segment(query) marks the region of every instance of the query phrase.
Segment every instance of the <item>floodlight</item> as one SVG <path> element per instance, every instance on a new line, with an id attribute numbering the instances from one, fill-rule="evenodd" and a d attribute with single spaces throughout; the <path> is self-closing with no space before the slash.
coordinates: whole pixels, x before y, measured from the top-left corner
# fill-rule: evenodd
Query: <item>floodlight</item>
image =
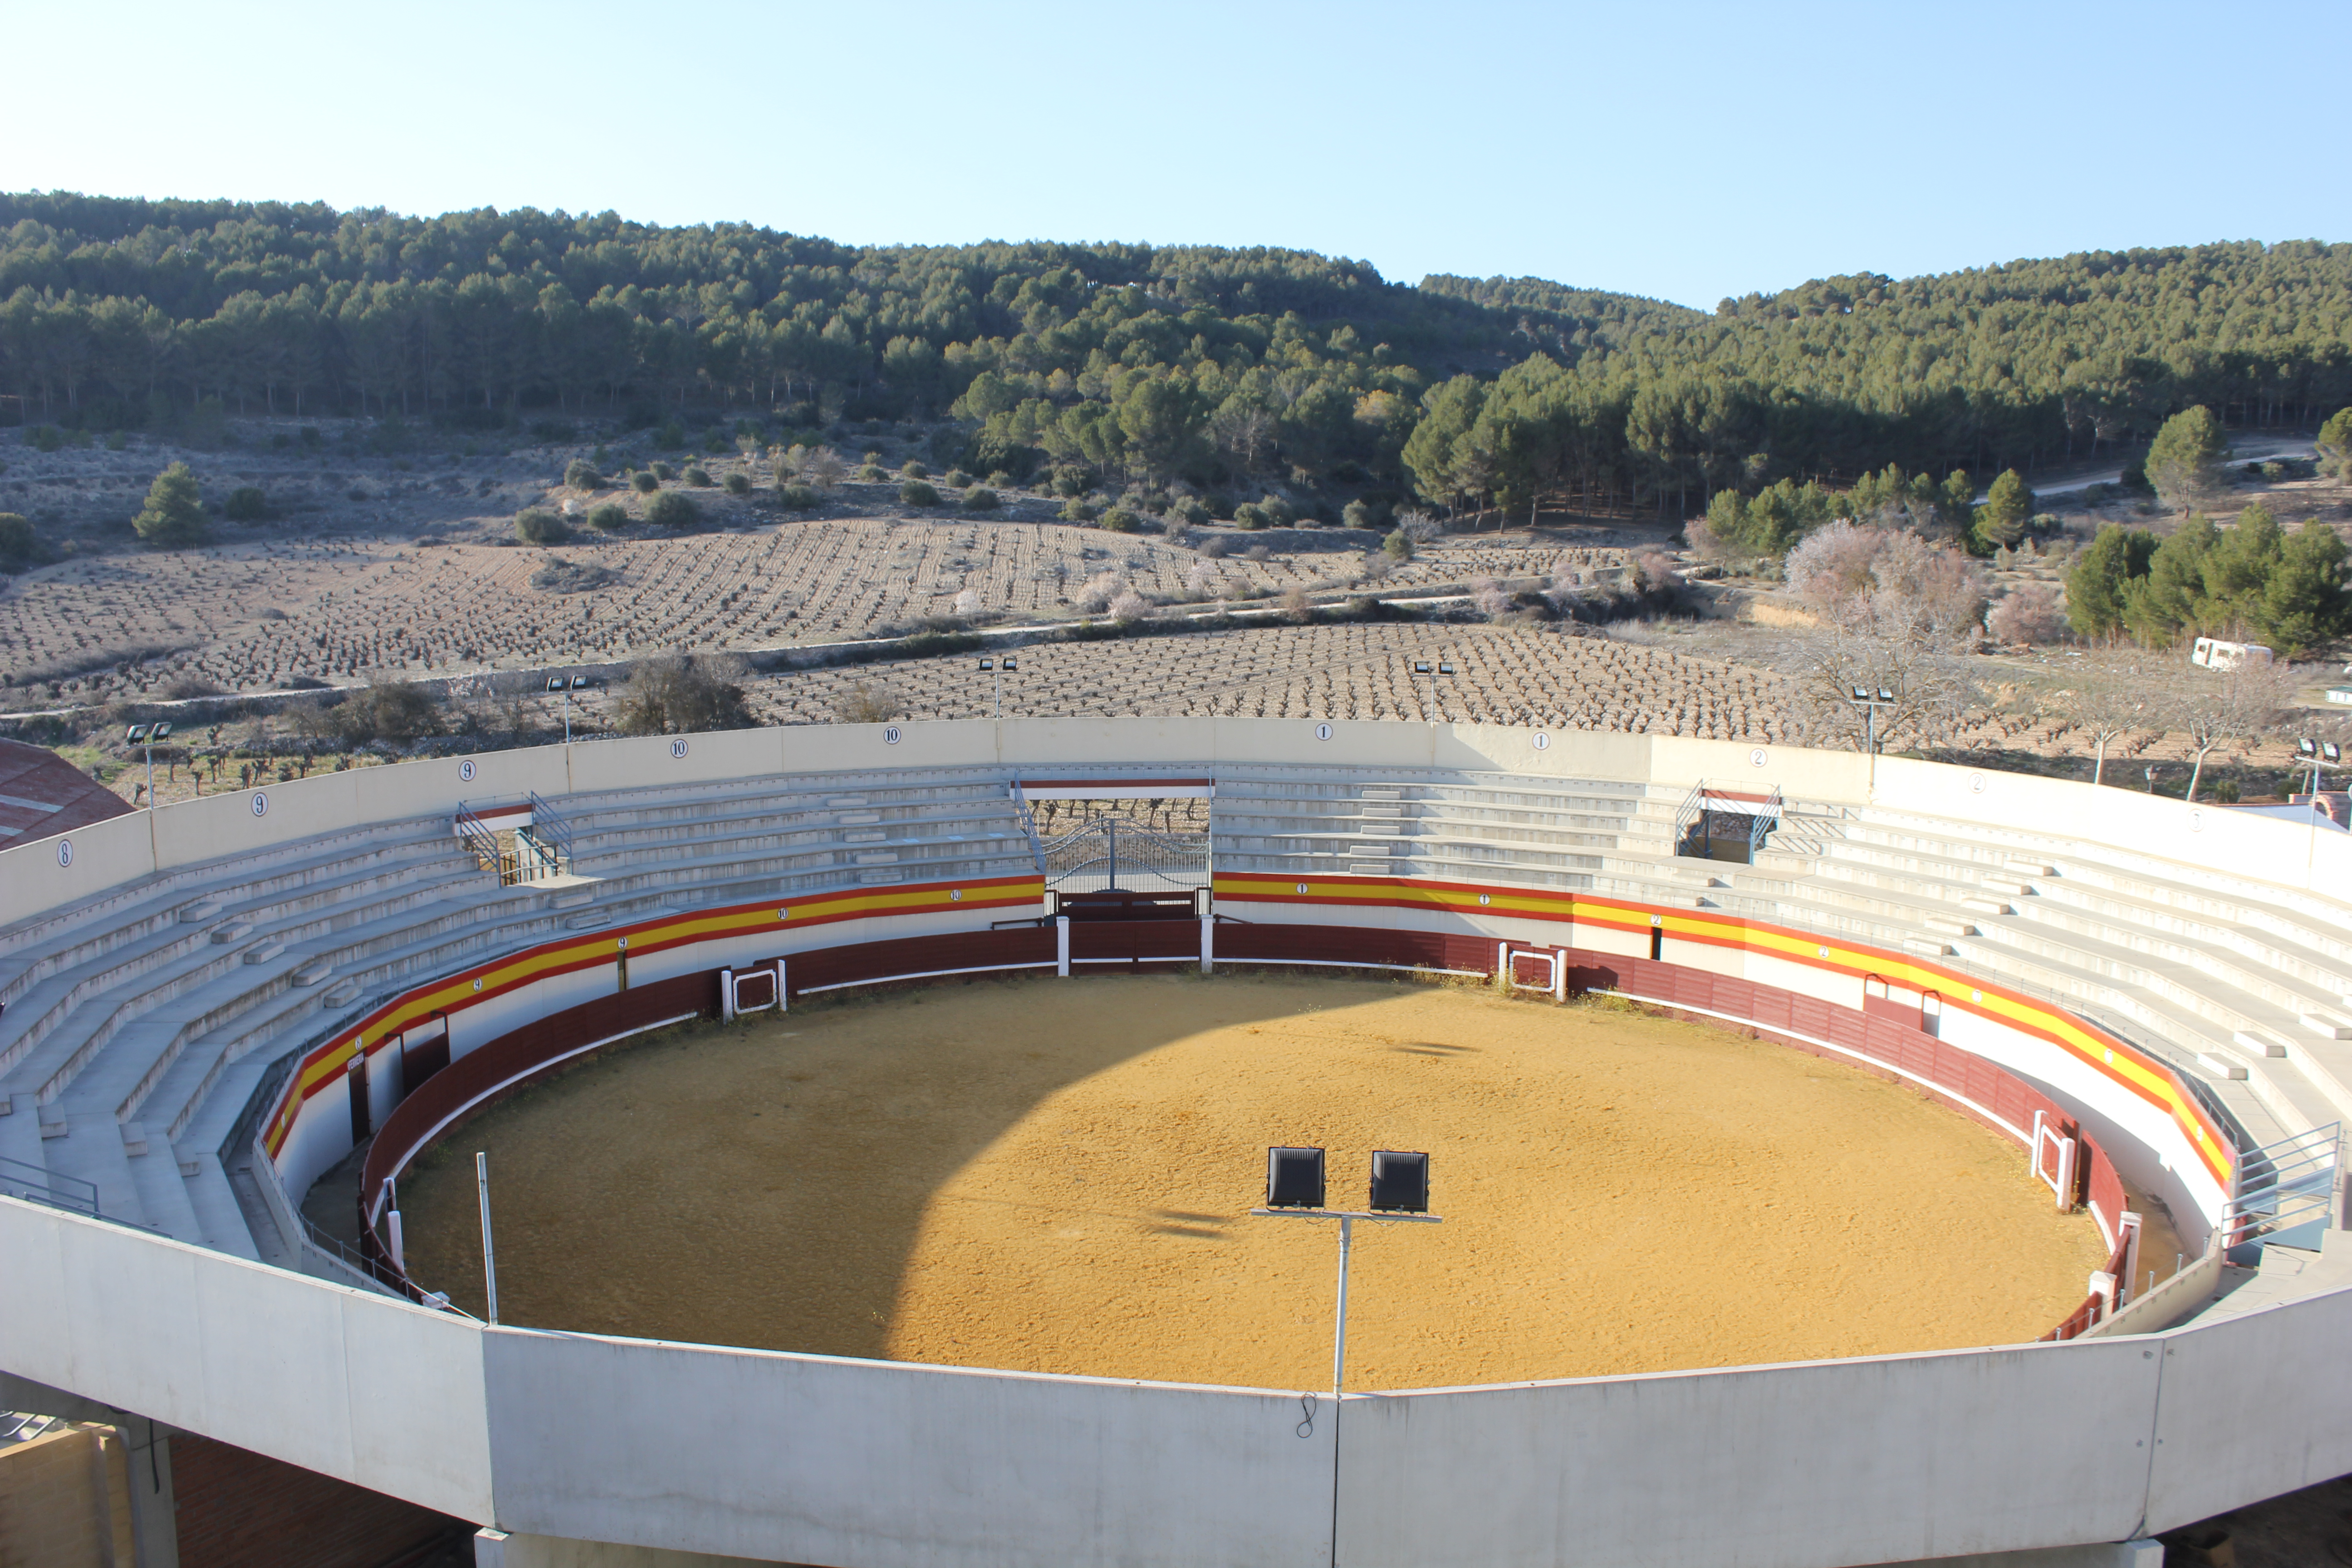
<path id="1" fill-rule="evenodd" d="M 979 671 L 985 672 L 992 671 L 994 667 L 991 659 L 982 658 L 977 661 L 977 668 Z"/>
<path id="2" fill-rule="evenodd" d="M 1017 668 L 1016 659 L 1012 657 L 1006 657 L 1001 660 L 1001 669 L 1005 672 L 1014 672 Z"/>
<path id="3" fill-rule="evenodd" d="M 2297 741 L 2297 752 L 2300 756 L 2307 759 L 2317 755 L 2317 745 L 2312 739 L 2305 738 Z"/>
<path id="4" fill-rule="evenodd" d="M 1441 661 L 1438 668 L 1438 675 L 1443 676 L 1451 676 L 1455 674 L 1455 668 L 1449 662 Z"/>
<path id="5" fill-rule="evenodd" d="M 1373 1153 L 1368 1207 L 1376 1212 L 1425 1213 L 1429 1205 L 1429 1156 L 1424 1152 L 1382 1151 Z"/>
<path id="6" fill-rule="evenodd" d="M 127 730 L 125 739 L 127 743 L 138 743 L 146 740 L 150 731 L 151 726 L 145 723 L 131 724 Z"/>
<path id="7" fill-rule="evenodd" d="M 1893 703 L 1895 700 L 1895 694 L 1887 689 L 1882 688 L 1878 689 L 1876 700 L 1881 703 Z"/>
<path id="8" fill-rule="evenodd" d="M 1852 690 L 1852 700 L 1856 702 L 1867 702 L 1871 700 L 1869 692 L 1866 689 L 1860 687 L 1853 687 Z"/>
<path id="9" fill-rule="evenodd" d="M 152 725 L 150 733 L 151 741 L 160 742 L 167 739 L 173 731 L 173 726 L 171 722 L 159 722 Z"/>
<path id="10" fill-rule="evenodd" d="M 2331 764 L 2341 761 L 2341 748 L 2336 742 L 2322 742 L 2321 752 L 2324 760 Z"/>
<path id="11" fill-rule="evenodd" d="M 1275 1208 L 1319 1209 L 1325 1205 L 1325 1152 L 1321 1148 L 1277 1147 L 1269 1148 L 1266 1207 Z"/>
<path id="12" fill-rule="evenodd" d="M 591 679 L 584 675 L 575 675 L 571 681 L 571 689 L 576 690 L 588 689 L 591 685 Z"/>
<path id="13" fill-rule="evenodd" d="M 1413 673 L 1425 676 L 1433 673 L 1433 665 L 1427 661 L 1414 661 L 1412 666 Z"/>
<path id="14" fill-rule="evenodd" d="M 545 689 L 550 692 L 560 692 L 566 689 L 566 682 L 562 677 L 551 677 L 546 679 Z"/>

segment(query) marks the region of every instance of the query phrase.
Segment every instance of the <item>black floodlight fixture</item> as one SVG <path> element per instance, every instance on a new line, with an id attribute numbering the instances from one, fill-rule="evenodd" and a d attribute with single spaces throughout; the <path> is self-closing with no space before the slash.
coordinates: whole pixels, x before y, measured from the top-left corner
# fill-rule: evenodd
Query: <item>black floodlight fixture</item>
<path id="1" fill-rule="evenodd" d="M 572 678 L 570 684 L 572 689 L 578 690 L 583 690 L 589 689 L 592 684 L 591 678 L 585 675 L 576 675 Z"/>
<path id="2" fill-rule="evenodd" d="M 992 661 L 988 658 L 981 658 L 977 663 L 978 671 L 985 672 L 992 671 L 994 668 Z"/>
<path id="3" fill-rule="evenodd" d="M 2342 754 L 2340 746 L 2335 742 L 2323 742 L 2320 749 L 2323 760 L 2331 764 L 2340 763 Z"/>
<path id="4" fill-rule="evenodd" d="M 551 693 L 557 693 L 567 689 L 567 683 L 562 677 L 551 677 L 546 679 L 545 689 Z"/>
<path id="5" fill-rule="evenodd" d="M 1007 656 L 1001 660 L 1001 668 L 1003 672 L 1014 672 L 1017 668 L 1016 659 L 1011 656 Z"/>
<path id="6" fill-rule="evenodd" d="M 1266 1205 L 1268 1208 L 1322 1209 L 1325 1202 L 1325 1152 L 1322 1148 L 1278 1147 L 1269 1148 Z"/>
<path id="7" fill-rule="evenodd" d="M 1870 693 L 1867 689 L 1857 686 L 1852 689 L 1852 700 L 1858 703 L 1867 703 L 1870 700 Z"/>
<path id="8" fill-rule="evenodd" d="M 152 742 L 161 742 L 168 739 L 173 729 L 173 722 L 166 721 L 154 723 L 150 730 L 149 738 Z"/>
<path id="9" fill-rule="evenodd" d="M 1877 691 L 1876 700 L 1883 704 L 1891 704 L 1896 700 L 1895 694 L 1890 690 L 1882 687 Z"/>
<path id="10" fill-rule="evenodd" d="M 146 723 L 136 723 L 128 727 L 125 736 L 126 743 L 138 743 L 145 742 L 148 738 L 152 726 Z"/>
<path id="11" fill-rule="evenodd" d="M 1451 677 L 1456 673 L 1455 668 L 1450 662 L 1441 661 L 1438 668 L 1438 675 L 1444 677 Z"/>
<path id="12" fill-rule="evenodd" d="M 1429 1205 L 1429 1156 L 1425 1152 L 1381 1151 L 1372 1154 L 1368 1208 L 1375 1212 L 1426 1214 Z"/>
<path id="13" fill-rule="evenodd" d="M 2317 743 L 2307 737 L 2297 741 L 2297 752 L 2299 756 L 2308 760 L 2317 755 Z"/>
<path id="14" fill-rule="evenodd" d="M 1433 674 L 1433 666 L 1430 662 L 1418 660 L 1413 662 L 1412 668 L 1414 675 L 1426 676 Z"/>

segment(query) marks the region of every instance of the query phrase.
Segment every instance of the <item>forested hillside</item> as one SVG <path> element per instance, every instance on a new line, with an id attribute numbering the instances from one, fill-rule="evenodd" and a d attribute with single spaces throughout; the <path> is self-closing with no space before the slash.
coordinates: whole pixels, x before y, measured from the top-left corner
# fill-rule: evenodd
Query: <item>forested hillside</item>
<path id="1" fill-rule="evenodd" d="M 1714 313 L 1529 279 L 1431 278 L 1416 288 L 1388 283 L 1369 265 L 1298 251 L 1093 244 L 863 248 L 742 226 L 658 228 L 602 216 L 478 211 L 426 219 L 299 205 L 143 201 L 36 194 L 0 196 L 0 386 L 27 419 L 109 427 L 168 423 L 206 398 L 236 412 L 389 415 L 490 426 L 544 410 L 659 420 L 688 408 L 803 426 L 845 419 L 959 420 L 998 468 L 1066 461 L 1234 491 L 1265 483 L 1304 495 L 1387 489 L 1462 507 L 1552 501 L 1694 513 L 1720 488 L 1752 493 L 1784 478 L 1843 483 L 1885 465 L 1981 477 L 2147 437 L 2170 413 L 2202 403 L 2235 424 L 2310 426 L 2352 399 L 2352 247 L 2306 243 L 2095 253 L 1901 281 L 1864 274 L 1723 303 Z"/>

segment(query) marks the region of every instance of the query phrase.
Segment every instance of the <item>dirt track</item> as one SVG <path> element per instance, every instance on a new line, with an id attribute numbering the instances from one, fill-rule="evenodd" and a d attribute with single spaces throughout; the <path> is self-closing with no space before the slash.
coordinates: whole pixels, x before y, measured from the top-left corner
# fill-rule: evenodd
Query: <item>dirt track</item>
<path id="1" fill-rule="evenodd" d="M 1350 1305 L 1350 1388 L 1371 1389 L 1723 1365 L 2032 1340 L 2074 1308 L 2101 1249 L 2088 1217 L 2057 1217 L 2011 1144 L 1887 1081 L 1728 1032 L 1616 1011 L 1376 983 L 1262 977 L 998 982 L 803 1008 L 785 1019 L 688 1028 L 587 1065 L 466 1125 L 402 1184 L 414 1274 L 480 1309 L 472 1152 L 489 1151 L 505 1320 L 521 1324 L 956 1364 L 1286 1387 L 1328 1386 L 1335 1237 L 1328 1223 L 1250 1217 L 1270 1142 L 1328 1147 L 1334 1203 L 1357 1201 L 1372 1148 L 1429 1150 L 1441 1226 L 1360 1226 Z"/>

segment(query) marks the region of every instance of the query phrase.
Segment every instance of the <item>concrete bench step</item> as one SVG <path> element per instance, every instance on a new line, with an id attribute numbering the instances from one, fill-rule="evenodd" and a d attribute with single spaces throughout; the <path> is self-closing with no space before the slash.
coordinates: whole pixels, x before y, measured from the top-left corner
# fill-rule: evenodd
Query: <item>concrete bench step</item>
<path id="1" fill-rule="evenodd" d="M 177 920 L 182 923 L 200 923 L 218 916 L 226 906 L 219 897 L 207 897 L 182 907 L 177 912 Z"/>
<path id="2" fill-rule="evenodd" d="M 334 973 L 334 965 L 331 960 L 321 959 L 303 966 L 296 971 L 291 977 L 291 982 L 295 986 L 305 987 L 320 984 Z"/>
<path id="3" fill-rule="evenodd" d="M 273 940 L 260 943 L 243 953 L 243 963 L 248 965 L 266 963 L 282 955 L 287 951 L 285 942 Z"/>
<path id="4" fill-rule="evenodd" d="M 2217 1053 L 2199 1052 L 2195 1058 L 2200 1066 L 2215 1076 L 2231 1080 L 2245 1080 L 2249 1075 L 2246 1064 L 2236 1059 L 2223 1057 Z"/>
<path id="5" fill-rule="evenodd" d="M 1995 915 L 2013 915 L 2016 911 L 2014 907 L 2009 903 L 1997 899 L 1973 897 L 1959 900 L 1960 907 L 1974 912 Z"/>
<path id="6" fill-rule="evenodd" d="M 210 942 L 215 945 L 227 945 L 242 940 L 252 933 L 256 927 L 253 921 L 241 920 L 216 929 L 210 933 Z"/>
<path id="7" fill-rule="evenodd" d="M 1948 942 L 1936 938 L 1912 936 L 1905 938 L 1902 944 L 1905 951 L 1927 956 L 1947 956 L 1956 954 L 1957 949 Z"/>
<path id="8" fill-rule="evenodd" d="M 2273 1058 L 2285 1058 L 2289 1054 L 2289 1047 L 2282 1038 L 2265 1029 L 2251 1027 L 2235 1030 L 2231 1037 L 2233 1044 L 2253 1056 Z"/>
<path id="9" fill-rule="evenodd" d="M 2352 1019 L 2323 1011 L 2315 1010 L 2303 1013 L 2299 1017 L 2303 1026 L 2310 1032 L 2326 1039 L 2352 1039 Z"/>

